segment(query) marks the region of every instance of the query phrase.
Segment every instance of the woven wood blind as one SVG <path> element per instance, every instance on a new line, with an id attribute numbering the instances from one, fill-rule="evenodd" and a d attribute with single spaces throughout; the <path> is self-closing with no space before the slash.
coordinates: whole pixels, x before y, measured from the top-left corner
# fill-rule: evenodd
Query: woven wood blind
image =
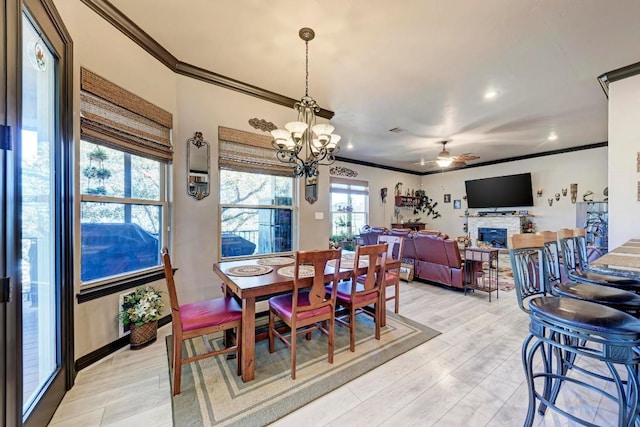
<path id="1" fill-rule="evenodd" d="M 293 176 L 294 167 L 279 161 L 276 157 L 275 152 L 271 144 L 272 138 L 269 136 L 223 127 L 219 127 L 219 168 L 224 169 L 229 169 L 254 173 L 260 173 L 283 176 Z"/>
<path id="2" fill-rule="evenodd" d="M 368 181 L 359 180 L 333 177 L 330 177 L 330 182 L 331 192 L 335 193 L 339 193 L 362 194 L 367 195 L 369 194 L 368 187 Z M 331 184 L 338 184 L 361 187 L 364 187 L 364 189 L 358 189 L 356 190 L 351 187 L 348 189 L 332 187 L 334 186 Z"/>
<path id="3" fill-rule="evenodd" d="M 81 121 L 80 126 L 82 139 L 134 154 L 166 162 L 171 162 L 173 151 L 171 143 L 172 114 L 91 72 L 82 67 L 81 72 L 81 92 L 80 97 Z"/>

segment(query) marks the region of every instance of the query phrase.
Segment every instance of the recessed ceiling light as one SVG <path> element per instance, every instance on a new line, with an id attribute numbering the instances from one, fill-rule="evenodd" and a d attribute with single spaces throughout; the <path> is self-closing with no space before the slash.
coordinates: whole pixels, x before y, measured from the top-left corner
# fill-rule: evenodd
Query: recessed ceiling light
<path id="1" fill-rule="evenodd" d="M 425 165 L 425 161 L 423 157 L 420 162 L 420 165 L 423 166 Z"/>
<path id="2" fill-rule="evenodd" d="M 352 143 L 350 142 L 348 143 L 346 148 L 349 150 L 352 150 L 354 147 Z"/>
<path id="3" fill-rule="evenodd" d="M 484 95 L 484 98 L 488 100 L 493 99 L 497 97 L 498 93 L 496 90 L 491 90 L 493 89 L 486 91 Z"/>
<path id="4" fill-rule="evenodd" d="M 549 142 L 550 141 L 554 141 L 558 139 L 558 135 L 555 132 L 551 131 L 548 137 Z"/>

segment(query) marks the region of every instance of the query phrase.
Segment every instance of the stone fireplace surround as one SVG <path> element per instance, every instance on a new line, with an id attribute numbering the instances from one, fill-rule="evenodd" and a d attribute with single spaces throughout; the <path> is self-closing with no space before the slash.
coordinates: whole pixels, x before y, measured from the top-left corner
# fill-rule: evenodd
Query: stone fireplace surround
<path id="1" fill-rule="evenodd" d="M 518 234 L 523 232 L 525 223 L 528 216 L 526 215 L 496 215 L 470 216 L 468 218 L 468 234 L 472 241 L 472 246 L 477 246 L 478 228 L 502 229 L 506 229 L 507 236 L 514 234 Z M 508 248 L 508 240 L 506 245 L 504 246 Z"/>

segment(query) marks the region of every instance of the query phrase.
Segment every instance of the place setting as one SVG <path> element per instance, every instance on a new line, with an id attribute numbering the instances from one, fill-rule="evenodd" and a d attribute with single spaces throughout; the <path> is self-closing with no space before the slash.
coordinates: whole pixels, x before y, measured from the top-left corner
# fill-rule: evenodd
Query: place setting
<path id="1" fill-rule="evenodd" d="M 226 274 L 232 276 L 244 277 L 257 276 L 267 274 L 273 271 L 273 267 L 266 265 L 241 265 L 241 266 L 228 267 L 225 271 Z"/>

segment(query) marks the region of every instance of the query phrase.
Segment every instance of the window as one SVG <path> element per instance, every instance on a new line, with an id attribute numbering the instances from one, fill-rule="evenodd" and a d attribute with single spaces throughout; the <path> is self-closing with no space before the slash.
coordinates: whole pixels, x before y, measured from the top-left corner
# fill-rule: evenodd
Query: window
<path id="1" fill-rule="evenodd" d="M 270 143 L 271 138 L 256 134 L 220 127 L 219 131 L 220 203 L 221 207 L 220 224 L 220 259 L 282 253 L 294 251 L 294 207 L 296 203 L 295 180 L 290 166 L 280 163 L 276 158 Z"/>
<path id="2" fill-rule="evenodd" d="M 363 226 L 368 223 L 368 182 L 364 181 L 335 178 L 330 178 L 330 197 L 331 215 L 332 233 L 331 240 L 338 242 L 349 240 L 361 230 Z"/>
<path id="3" fill-rule="evenodd" d="M 168 205 L 166 193 L 169 164 L 172 158 L 171 135 L 172 115 L 85 69 L 81 69 L 81 137 L 79 157 L 81 269 L 80 275 L 83 286 L 116 282 L 152 270 L 161 271 L 160 249 L 168 243 Z"/>
<path id="4" fill-rule="evenodd" d="M 81 230 L 81 281 L 86 283 L 160 266 L 161 262 L 159 252 L 165 241 L 163 234 L 167 204 L 164 197 L 164 181 L 166 165 L 158 161 L 138 156 L 85 141 L 81 141 L 80 154 Z"/>

